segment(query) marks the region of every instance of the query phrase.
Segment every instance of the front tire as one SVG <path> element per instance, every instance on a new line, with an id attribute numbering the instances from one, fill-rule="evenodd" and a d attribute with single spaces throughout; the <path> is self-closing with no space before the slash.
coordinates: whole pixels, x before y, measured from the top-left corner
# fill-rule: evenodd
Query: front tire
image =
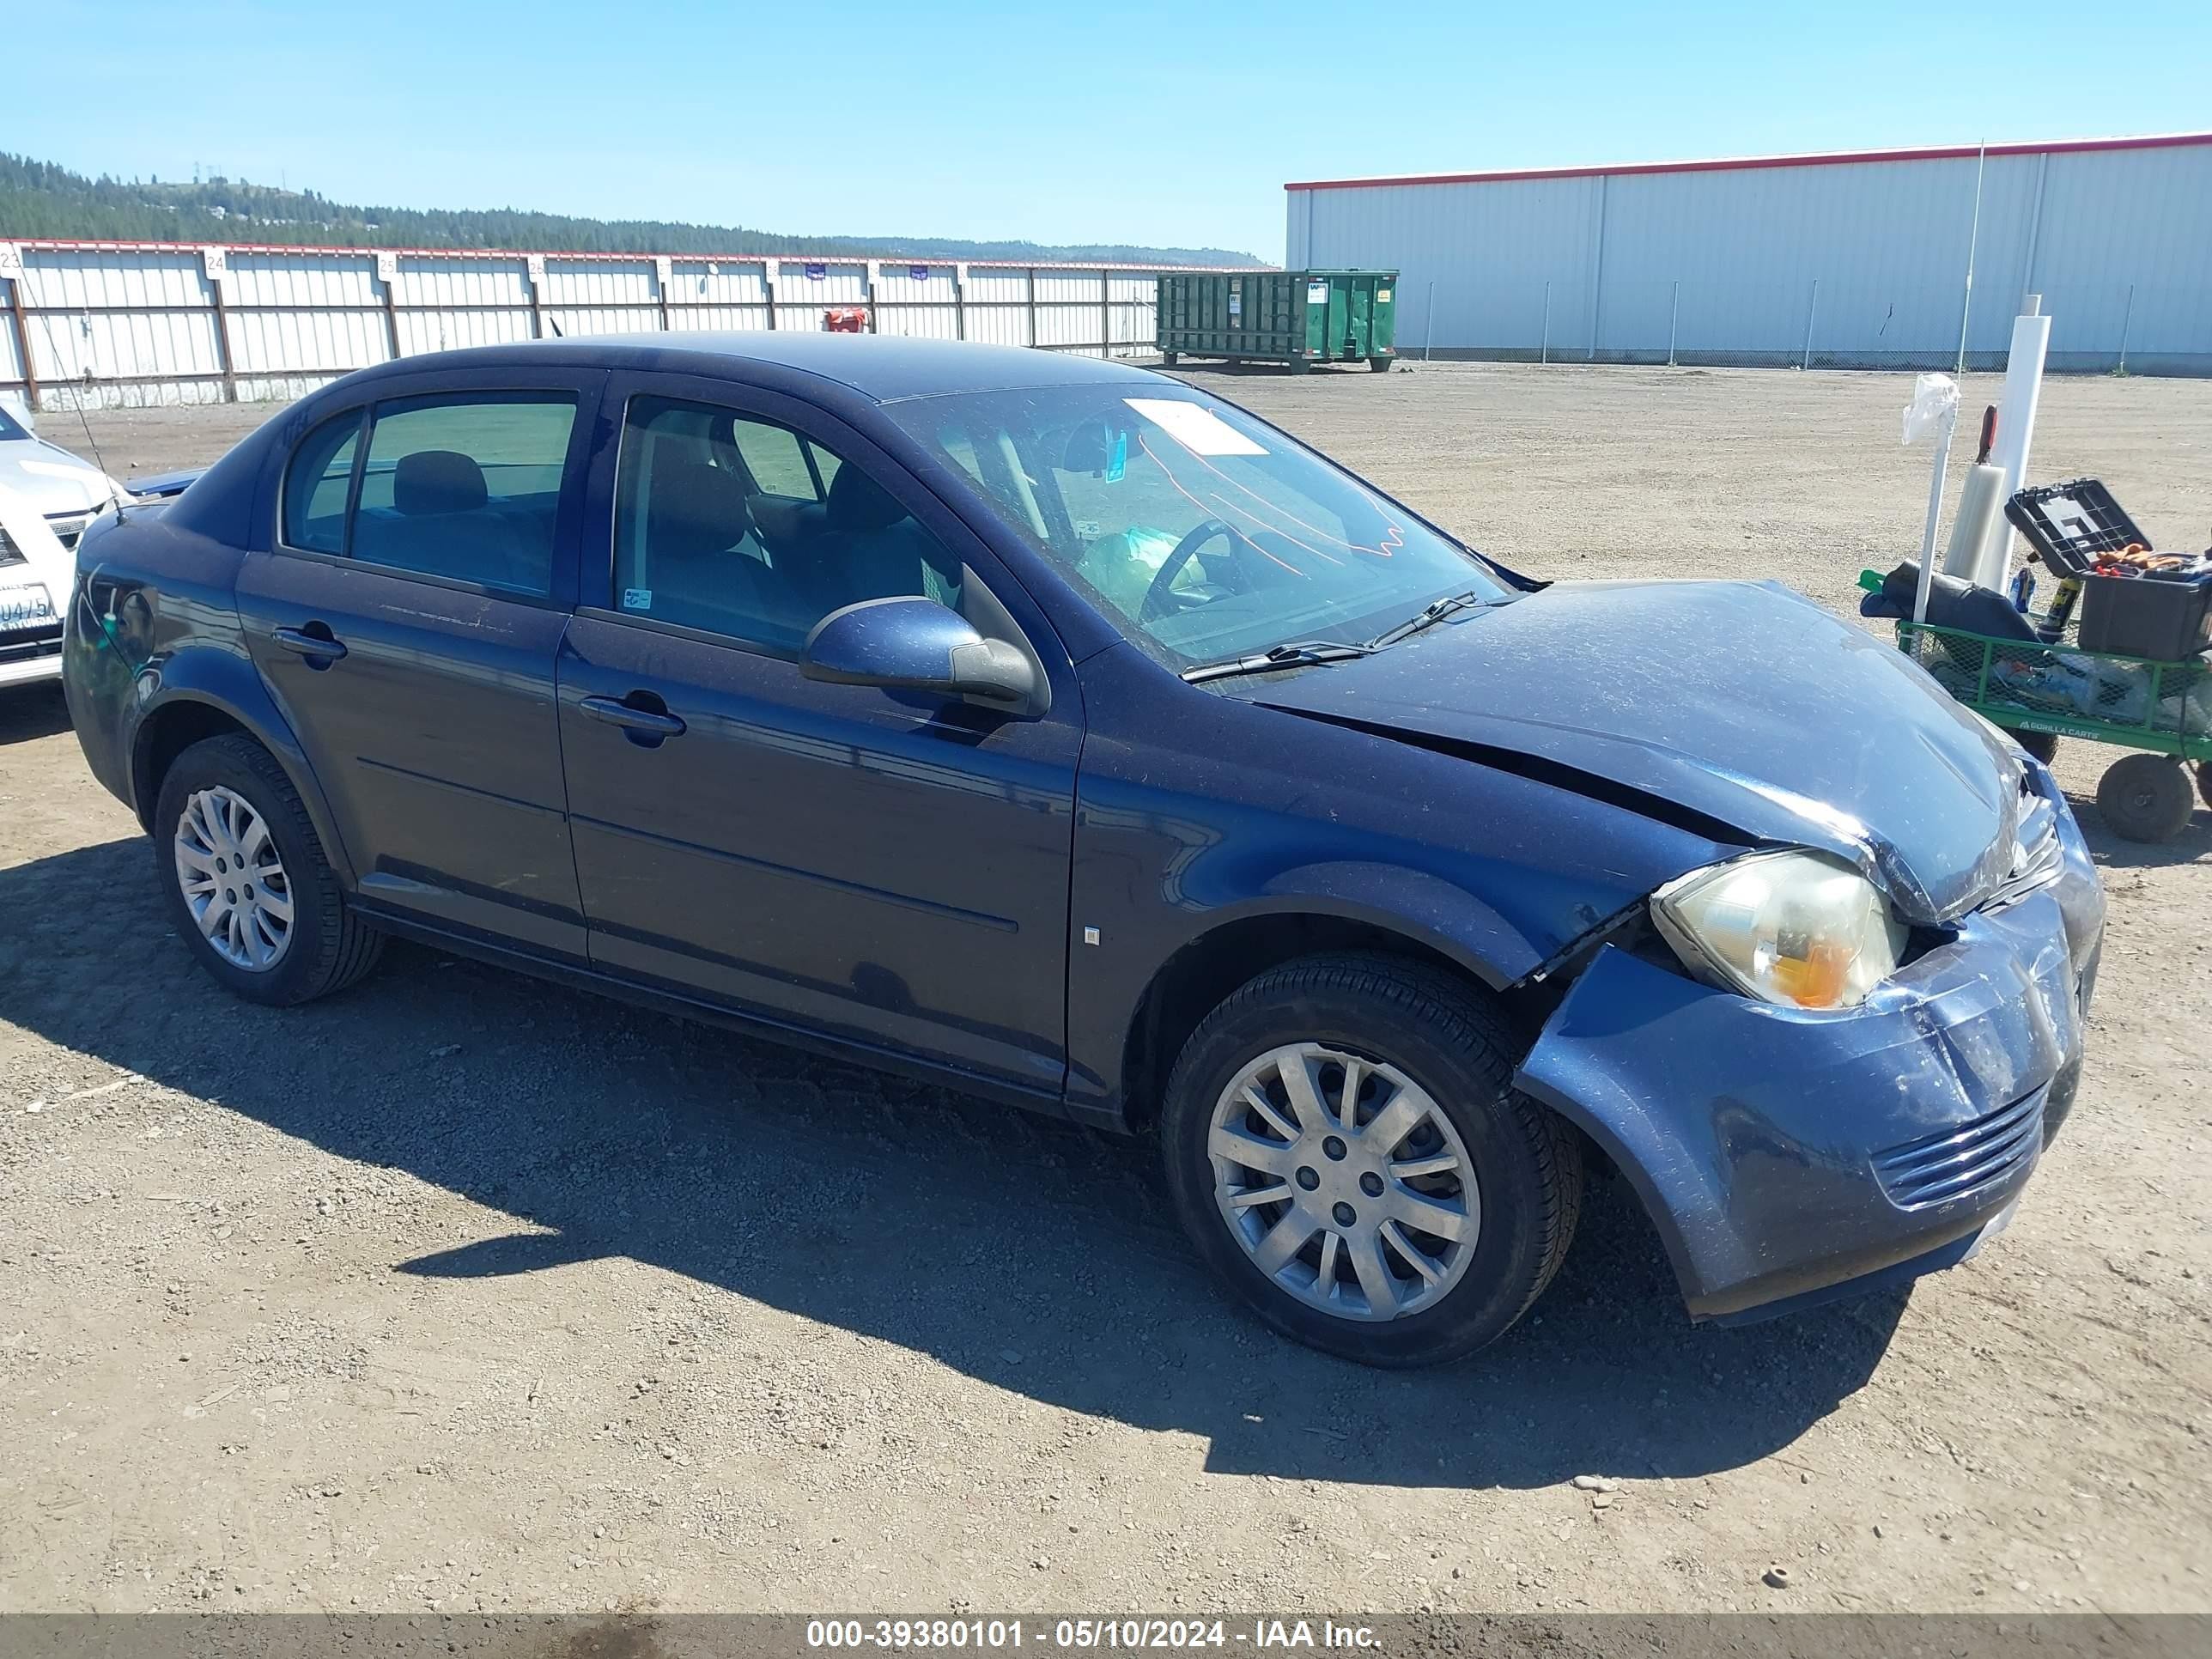
<path id="1" fill-rule="evenodd" d="M 1330 956 L 1290 963 L 1254 979 L 1213 1011 L 1188 1042 L 1168 1083 L 1161 1127 L 1168 1182 L 1177 1215 L 1200 1255 L 1271 1328 L 1308 1345 L 1369 1364 L 1404 1368 L 1462 1358 L 1496 1339 L 1527 1310 L 1555 1274 L 1573 1232 L 1583 1188 L 1578 1147 L 1565 1123 L 1511 1090 L 1513 1042 L 1500 1014 L 1470 988 L 1437 971 L 1381 956 Z"/>
<path id="2" fill-rule="evenodd" d="M 301 798 L 283 770 L 262 746 L 241 735 L 225 735 L 198 742 L 178 757 L 162 781 L 153 818 L 157 877 L 173 925 L 201 965 L 224 987 L 243 999 L 275 1006 L 297 1005 L 343 988 L 366 974 L 380 954 L 383 937 L 349 910 Z"/>

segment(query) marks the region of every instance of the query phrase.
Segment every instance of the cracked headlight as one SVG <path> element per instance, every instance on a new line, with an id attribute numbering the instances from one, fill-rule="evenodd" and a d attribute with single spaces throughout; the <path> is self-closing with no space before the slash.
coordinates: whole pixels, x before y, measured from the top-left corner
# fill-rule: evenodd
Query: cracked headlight
<path id="1" fill-rule="evenodd" d="M 1651 911 L 1659 931 L 1692 972 L 1708 981 L 1784 1006 L 1837 1010 L 1856 1006 L 1898 966 L 1909 932 L 1893 918 L 1881 892 L 1857 871 L 1827 855 L 1802 850 L 1752 854 L 1680 877 L 1652 895 Z"/>

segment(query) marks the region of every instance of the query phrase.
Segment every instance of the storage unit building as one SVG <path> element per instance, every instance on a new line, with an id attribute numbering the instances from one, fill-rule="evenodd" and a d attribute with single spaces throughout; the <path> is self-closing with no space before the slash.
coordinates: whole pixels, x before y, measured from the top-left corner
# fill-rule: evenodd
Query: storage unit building
<path id="1" fill-rule="evenodd" d="M 1498 359 L 1951 368 L 2001 366 L 2022 296 L 2038 293 L 2054 319 L 2049 360 L 2053 369 L 2212 374 L 2212 132 L 2175 136 L 1301 182 L 1287 185 L 1286 265 L 1396 268 L 1400 353 Z"/>

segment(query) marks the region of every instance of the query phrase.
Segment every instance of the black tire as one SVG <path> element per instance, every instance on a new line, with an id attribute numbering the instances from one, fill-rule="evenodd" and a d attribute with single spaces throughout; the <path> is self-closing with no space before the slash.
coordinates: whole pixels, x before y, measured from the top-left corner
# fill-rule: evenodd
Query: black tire
<path id="1" fill-rule="evenodd" d="M 1578 1143 L 1566 1124 L 1510 1089 L 1515 1044 L 1501 1013 L 1469 988 L 1437 971 L 1382 956 L 1312 957 L 1265 973 L 1235 993 L 1206 1018 L 1184 1047 L 1167 1085 L 1160 1126 L 1168 1182 L 1177 1214 L 1199 1255 L 1273 1329 L 1312 1346 L 1370 1365 L 1408 1368 L 1462 1358 L 1495 1340 L 1522 1316 L 1555 1275 L 1574 1231 L 1583 1186 Z M 1480 1223 L 1465 1271 L 1433 1305 L 1384 1322 L 1340 1318 L 1300 1300 L 1263 1271 L 1233 1236 L 1216 1201 L 1214 1167 L 1208 1149 L 1214 1106 L 1243 1070 L 1272 1048 L 1312 1041 L 1395 1066 L 1425 1091 L 1451 1122 L 1473 1161 L 1480 1202 Z"/>
<path id="2" fill-rule="evenodd" d="M 2208 808 L 2212 808 L 2212 762 L 2198 763 L 2194 769 L 2196 782 L 2200 798 Z"/>
<path id="3" fill-rule="evenodd" d="M 382 951 L 383 937 L 346 906 L 337 876 L 325 856 L 311 819 L 288 775 L 264 748 L 244 735 L 228 735 L 205 739 L 182 751 L 162 780 L 152 822 L 156 874 L 173 925 L 202 966 L 220 983 L 240 998 L 272 1006 L 295 1006 L 343 989 L 367 974 Z M 234 964 L 217 951 L 194 921 L 176 869 L 175 836 L 187 802 L 196 792 L 219 787 L 235 792 L 267 824 L 289 882 L 294 908 L 290 938 L 275 964 L 258 971 Z"/>
<path id="4" fill-rule="evenodd" d="M 2141 842 L 2160 842 L 2172 839 L 2188 824 L 2196 803 L 2189 775 L 2181 764 L 2165 757 L 2136 752 L 2118 761 L 2105 772 L 2097 788 L 2097 803 L 2107 825 L 2119 836 Z"/>
<path id="5" fill-rule="evenodd" d="M 2021 730 L 2010 730 L 2007 734 L 2032 757 L 2047 767 L 2052 763 L 2060 741 L 2057 733 Z"/>

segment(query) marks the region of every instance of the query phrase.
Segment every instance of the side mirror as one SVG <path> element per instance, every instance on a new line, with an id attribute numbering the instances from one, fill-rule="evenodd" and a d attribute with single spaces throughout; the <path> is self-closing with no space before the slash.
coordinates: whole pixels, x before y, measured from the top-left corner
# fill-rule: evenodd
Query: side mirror
<path id="1" fill-rule="evenodd" d="M 1001 640 L 988 639 L 962 615 L 933 600 L 916 596 L 866 600 L 834 611 L 814 626 L 805 643 L 800 670 L 807 679 L 974 697 L 1012 709 L 1027 707 L 1038 696 L 1039 676 L 1028 654 Z"/>

